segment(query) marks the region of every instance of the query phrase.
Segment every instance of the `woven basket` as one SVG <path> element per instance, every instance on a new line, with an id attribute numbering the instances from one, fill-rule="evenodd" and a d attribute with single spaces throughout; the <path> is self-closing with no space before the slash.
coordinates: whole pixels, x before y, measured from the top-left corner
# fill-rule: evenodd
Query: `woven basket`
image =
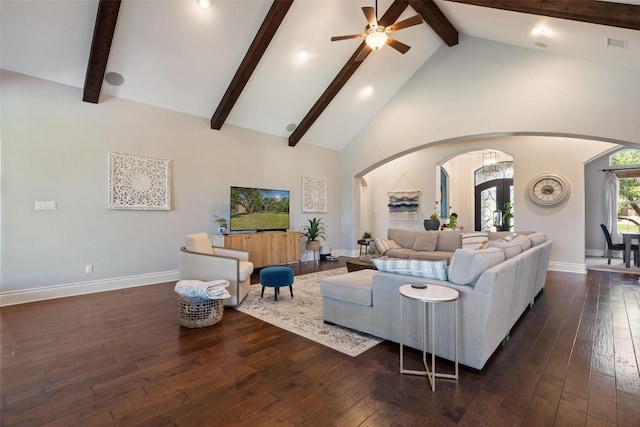
<path id="1" fill-rule="evenodd" d="M 222 299 L 208 299 L 193 297 L 188 297 L 179 295 L 178 306 L 178 317 L 180 325 L 189 328 L 199 328 L 213 325 L 219 322 L 223 316 L 224 305 Z"/>

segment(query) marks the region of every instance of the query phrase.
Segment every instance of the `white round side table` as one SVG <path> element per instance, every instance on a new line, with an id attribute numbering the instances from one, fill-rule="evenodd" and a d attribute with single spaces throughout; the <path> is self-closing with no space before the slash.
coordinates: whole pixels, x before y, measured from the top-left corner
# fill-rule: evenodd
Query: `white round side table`
<path id="1" fill-rule="evenodd" d="M 428 283 L 426 288 L 415 288 L 408 284 L 400 287 L 399 290 L 401 296 L 400 307 L 400 373 L 414 375 L 427 376 L 431 385 L 432 392 L 435 392 L 435 378 L 459 379 L 458 358 L 458 303 L 459 293 L 457 290 L 447 287 Z M 423 315 L 424 319 L 423 332 L 423 362 L 425 369 L 424 371 L 410 370 L 404 370 L 403 333 L 403 300 L 406 298 L 413 299 L 423 303 Z M 448 302 L 454 302 L 455 358 L 455 374 L 436 373 L 435 360 L 435 305 L 439 303 L 445 303 Z M 431 329 L 430 333 L 431 343 L 431 369 L 428 367 L 426 354 L 427 320 L 427 312 L 426 307 L 428 303 L 432 305 L 431 310 L 430 323 Z"/>

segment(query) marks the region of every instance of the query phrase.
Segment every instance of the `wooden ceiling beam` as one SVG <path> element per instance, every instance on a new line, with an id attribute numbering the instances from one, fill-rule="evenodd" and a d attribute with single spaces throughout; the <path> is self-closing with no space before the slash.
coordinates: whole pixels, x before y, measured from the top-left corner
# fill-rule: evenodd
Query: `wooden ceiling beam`
<path id="1" fill-rule="evenodd" d="M 211 129 L 220 130 L 231 111 L 256 68 L 287 13 L 294 0 L 274 0 L 269 11 L 236 72 L 211 119 Z"/>
<path id="2" fill-rule="evenodd" d="M 432 0 L 409 0 L 409 4 L 438 35 L 449 47 L 453 46 L 458 44 L 458 31 Z"/>
<path id="3" fill-rule="evenodd" d="M 602 25 L 636 30 L 640 30 L 640 5 L 621 3 L 614 3 L 606 1 L 583 0 L 458 0 L 446 0 L 454 2 L 472 5 L 545 16 Z"/>
<path id="4" fill-rule="evenodd" d="M 92 42 L 86 74 L 83 92 L 83 101 L 93 103 L 98 103 L 102 85 L 108 61 L 111 46 L 117 21 L 121 0 L 100 0 L 97 13 Z"/>
<path id="5" fill-rule="evenodd" d="M 364 61 L 370 52 L 370 50 L 363 41 L 338 74 L 298 125 L 289 138 L 289 146 L 294 147 L 301 139 L 330 103 L 340 91 L 350 78 Z M 380 25 L 386 26 L 390 25 L 396 21 L 408 6 L 408 0 L 395 0 L 379 21 Z M 363 55 L 362 60 L 356 61 L 356 58 L 361 54 L 363 50 L 368 50 Z"/>

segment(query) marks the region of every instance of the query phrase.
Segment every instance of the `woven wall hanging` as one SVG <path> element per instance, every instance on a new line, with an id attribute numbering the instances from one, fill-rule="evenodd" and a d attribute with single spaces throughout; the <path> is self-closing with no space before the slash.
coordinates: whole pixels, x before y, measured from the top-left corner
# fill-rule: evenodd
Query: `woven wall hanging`
<path id="1" fill-rule="evenodd" d="M 391 191 L 388 192 L 389 200 L 388 206 L 389 208 L 389 216 L 390 220 L 417 220 L 418 218 L 419 200 L 420 192 L 407 177 L 403 174 Z M 401 189 L 400 184 L 404 181 L 409 184 L 405 189 Z"/>

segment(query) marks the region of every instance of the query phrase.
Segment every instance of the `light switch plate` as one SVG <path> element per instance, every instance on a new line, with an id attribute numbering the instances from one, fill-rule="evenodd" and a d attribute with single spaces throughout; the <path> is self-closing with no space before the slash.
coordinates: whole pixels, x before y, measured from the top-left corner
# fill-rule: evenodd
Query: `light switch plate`
<path id="1" fill-rule="evenodd" d="M 35 209 L 38 210 L 56 210 L 57 206 L 56 201 L 36 201 L 35 204 Z"/>

